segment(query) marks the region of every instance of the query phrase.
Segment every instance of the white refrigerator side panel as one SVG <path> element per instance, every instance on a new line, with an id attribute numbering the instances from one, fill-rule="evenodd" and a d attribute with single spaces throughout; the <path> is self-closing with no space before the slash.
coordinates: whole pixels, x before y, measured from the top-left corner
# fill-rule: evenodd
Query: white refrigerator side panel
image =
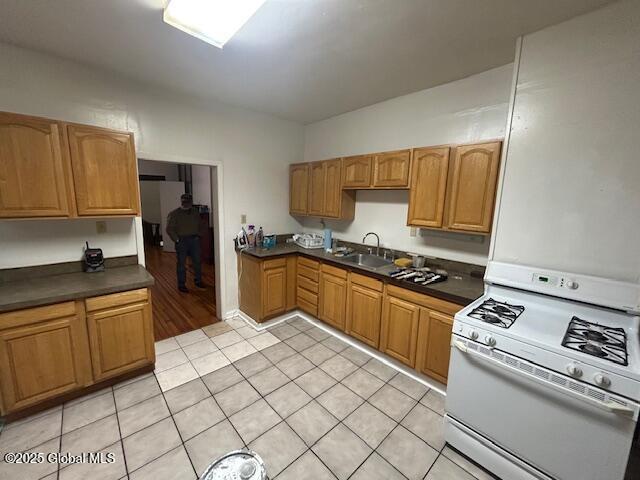
<path id="1" fill-rule="evenodd" d="M 640 89 L 640 1 L 628 1 L 615 4 L 524 37 L 522 47 L 498 219 L 494 233 L 493 260 L 542 267 L 632 282 L 640 282 Z"/>

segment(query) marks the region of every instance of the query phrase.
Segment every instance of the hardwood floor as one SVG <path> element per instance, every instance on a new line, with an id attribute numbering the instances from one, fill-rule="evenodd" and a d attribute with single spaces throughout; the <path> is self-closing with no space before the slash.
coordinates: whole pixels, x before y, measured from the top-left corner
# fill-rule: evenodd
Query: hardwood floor
<path id="1" fill-rule="evenodd" d="M 187 285 L 190 293 L 182 293 L 177 289 L 176 272 L 176 259 L 174 253 L 164 252 L 161 247 L 145 245 L 146 269 L 155 277 L 155 284 L 151 287 L 154 323 L 154 334 L 157 341 L 194 330 L 219 321 L 216 316 L 215 295 L 214 285 L 215 281 L 214 265 L 202 263 L 202 276 L 207 289 L 202 291 L 195 289 L 193 282 L 193 271 L 188 261 L 187 272 Z"/>

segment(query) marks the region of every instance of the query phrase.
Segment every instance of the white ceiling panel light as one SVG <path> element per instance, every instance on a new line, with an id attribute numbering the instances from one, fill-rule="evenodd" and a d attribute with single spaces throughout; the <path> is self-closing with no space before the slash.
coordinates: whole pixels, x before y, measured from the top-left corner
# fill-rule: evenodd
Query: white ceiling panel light
<path id="1" fill-rule="evenodd" d="M 164 21 L 172 26 L 215 46 L 221 48 L 249 19 L 267 0 L 169 0 L 164 12 Z"/>

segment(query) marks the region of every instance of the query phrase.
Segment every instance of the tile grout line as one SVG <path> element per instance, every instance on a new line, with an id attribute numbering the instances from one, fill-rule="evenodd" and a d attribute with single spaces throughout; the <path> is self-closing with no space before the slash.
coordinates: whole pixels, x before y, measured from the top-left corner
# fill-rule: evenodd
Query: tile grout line
<path id="1" fill-rule="evenodd" d="M 179 428 L 175 420 L 174 413 L 172 413 L 167 401 L 164 393 L 156 377 L 156 382 L 159 388 L 160 388 L 161 394 L 166 406 L 169 413 L 169 417 L 171 418 L 175 428 L 177 432 L 181 442 L 180 446 L 172 449 L 151 461 L 154 461 L 172 451 L 180 447 L 184 449 L 193 471 L 199 479 L 199 475 L 191 458 L 188 453 L 185 443 Z M 148 463 L 138 468 L 138 470 L 148 464 Z M 206 383 L 205 386 L 206 388 Z M 201 400 L 202 401 L 205 399 Z M 217 401 L 216 404 L 217 406 Z M 186 407 L 189 408 L 191 407 Z M 185 410 L 187 409 L 182 409 Z M 180 412 L 175 412 L 178 413 Z M 192 437 L 193 438 L 196 436 Z"/>
<path id="2" fill-rule="evenodd" d="M 116 443 L 119 441 L 122 452 L 123 460 L 125 471 L 125 476 L 128 477 L 129 473 L 124 445 L 124 440 L 122 436 L 122 432 L 120 424 L 120 418 L 119 420 L 118 410 L 115 397 L 115 392 L 112 387 L 111 391 L 114 404 L 115 415 L 118 428 L 119 439 Z"/>

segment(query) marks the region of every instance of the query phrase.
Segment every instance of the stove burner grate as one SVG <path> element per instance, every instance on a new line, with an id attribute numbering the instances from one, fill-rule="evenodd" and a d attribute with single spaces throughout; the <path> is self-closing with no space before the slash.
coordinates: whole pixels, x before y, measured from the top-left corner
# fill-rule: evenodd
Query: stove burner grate
<path id="1" fill-rule="evenodd" d="M 623 328 L 610 327 L 594 323 L 588 322 L 574 315 L 569 324 L 565 335 L 561 344 L 565 347 L 607 360 L 620 365 L 627 366 L 628 362 L 627 350 L 626 345 L 627 341 L 626 334 Z"/>
<path id="2" fill-rule="evenodd" d="M 486 323 L 494 324 L 503 328 L 509 328 L 518 317 L 525 310 L 525 306 L 513 305 L 504 302 L 500 302 L 492 298 L 489 298 L 480 305 L 471 311 L 468 316 L 482 321 Z"/>

